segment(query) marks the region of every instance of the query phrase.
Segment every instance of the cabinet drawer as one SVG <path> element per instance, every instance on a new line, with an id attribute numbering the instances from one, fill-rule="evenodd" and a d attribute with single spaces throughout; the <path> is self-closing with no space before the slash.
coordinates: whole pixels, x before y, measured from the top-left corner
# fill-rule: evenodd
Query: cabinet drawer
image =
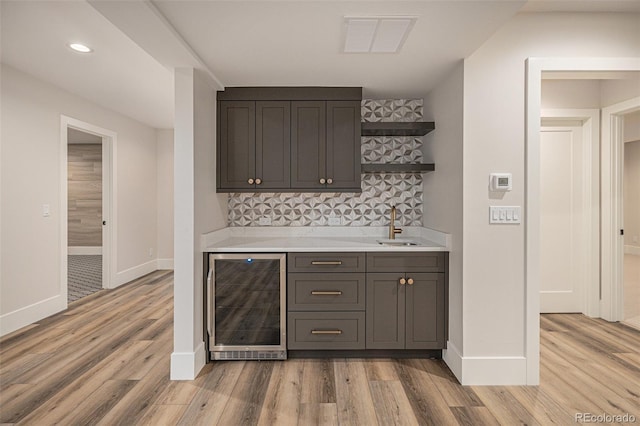
<path id="1" fill-rule="evenodd" d="M 288 317 L 288 350 L 305 349 L 325 350 L 336 349 L 365 349 L 365 312 L 289 312 Z"/>
<path id="2" fill-rule="evenodd" d="M 365 272 L 365 253 L 290 253 L 288 257 L 288 272 Z"/>
<path id="3" fill-rule="evenodd" d="M 367 253 L 367 272 L 445 272 L 446 267 L 445 262 L 445 252 L 415 252 L 409 253 L 405 252 L 401 253 L 387 252 L 382 253 Z"/>
<path id="4" fill-rule="evenodd" d="M 288 278 L 288 310 L 293 311 L 356 311 L 365 309 L 365 273 L 289 273 Z"/>

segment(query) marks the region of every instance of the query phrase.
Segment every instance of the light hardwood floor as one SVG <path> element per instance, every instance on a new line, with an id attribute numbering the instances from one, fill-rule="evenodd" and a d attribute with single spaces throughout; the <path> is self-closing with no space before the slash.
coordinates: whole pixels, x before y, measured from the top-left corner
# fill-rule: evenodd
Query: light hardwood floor
<path id="1" fill-rule="evenodd" d="M 370 360 L 348 359 L 268 361 L 255 362 L 231 361 L 208 364 L 195 381 L 169 381 L 169 359 L 172 348 L 172 273 L 160 270 L 116 290 L 99 292 L 71 305 L 68 310 L 0 339 L 0 424 L 59 425 L 139 425 L 237 425 L 242 424 L 285 425 L 294 424 L 389 425 L 393 424 L 456 425 L 574 424 L 574 413 L 613 414 L 632 413 L 640 423 L 640 332 L 619 324 L 612 324 L 578 315 L 543 315 L 541 319 L 541 385 L 537 387 L 461 387 L 442 361 L 417 359 L 393 360 L 388 359 Z"/>

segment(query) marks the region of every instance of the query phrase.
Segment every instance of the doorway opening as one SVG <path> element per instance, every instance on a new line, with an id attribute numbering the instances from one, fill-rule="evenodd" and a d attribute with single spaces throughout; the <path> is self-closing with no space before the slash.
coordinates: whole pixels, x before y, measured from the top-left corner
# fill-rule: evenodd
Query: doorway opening
<path id="1" fill-rule="evenodd" d="M 61 277 L 62 293 L 66 294 L 67 304 L 78 300 L 105 288 L 111 288 L 112 269 L 115 252 L 114 236 L 115 228 L 113 221 L 114 201 L 114 154 L 116 133 L 69 117 L 61 116 L 61 198 L 62 211 L 60 224 L 62 241 Z"/>
<path id="2" fill-rule="evenodd" d="M 526 62 L 526 134 L 525 161 L 526 169 L 525 198 L 525 306 L 525 348 L 527 371 L 527 385 L 536 385 L 540 383 L 540 326 L 541 250 L 540 231 L 541 219 L 540 215 L 541 175 L 541 142 L 542 78 L 543 73 L 590 73 L 594 76 L 604 72 L 628 72 L 637 73 L 640 69 L 640 63 L 634 58 L 615 58 L 529 58 Z M 601 151 L 600 183 L 601 187 L 601 202 L 603 206 L 607 204 L 604 194 L 606 183 L 602 180 L 606 173 L 604 166 L 609 160 L 604 148 Z M 602 263 L 599 296 L 603 297 L 606 287 L 616 288 L 616 281 L 605 282 L 604 262 Z M 606 242 L 604 231 L 607 225 L 603 217 L 606 209 L 601 210 L 600 234 L 601 256 L 605 254 L 604 246 Z M 603 138 L 606 132 L 605 127 L 606 121 L 602 118 Z M 599 307 L 602 311 L 602 302 Z"/>
<path id="3" fill-rule="evenodd" d="M 540 313 L 583 313 L 590 316 L 597 315 L 599 291 L 599 144 L 599 109 L 544 109 L 541 114 L 540 155 Z"/>
<path id="4" fill-rule="evenodd" d="M 623 294 L 624 298 L 623 315 L 623 322 L 630 326 L 640 330 L 640 110 L 623 116 L 623 187 L 624 197 L 623 206 L 624 228 Z"/>
<path id="5" fill-rule="evenodd" d="M 634 149 L 636 140 L 640 140 L 640 122 L 634 122 L 640 115 L 640 96 L 604 108 L 602 112 L 603 130 L 602 136 L 603 152 L 610 159 L 603 164 L 603 201 L 603 226 L 602 235 L 603 239 L 601 317 L 610 321 L 624 321 L 633 327 L 637 326 L 635 318 L 639 313 L 636 305 L 640 302 L 640 269 L 638 260 L 640 256 L 640 236 L 637 201 L 640 194 L 638 179 L 638 158 Z"/>
<path id="6" fill-rule="evenodd" d="M 67 201 L 68 223 L 67 233 L 68 255 L 68 304 L 96 292 L 102 289 L 102 224 L 103 220 L 102 191 L 103 168 L 102 155 L 102 137 L 70 127 L 67 130 Z"/>

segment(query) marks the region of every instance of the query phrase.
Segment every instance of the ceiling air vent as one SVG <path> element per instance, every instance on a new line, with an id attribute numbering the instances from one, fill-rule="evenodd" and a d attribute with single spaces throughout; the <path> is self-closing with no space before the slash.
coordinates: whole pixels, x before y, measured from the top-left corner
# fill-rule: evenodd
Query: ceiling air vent
<path id="1" fill-rule="evenodd" d="M 346 29 L 344 43 L 344 53 L 395 53 L 399 52 L 412 28 L 417 20 L 417 16 L 364 16 L 360 17 L 348 16 L 344 18 Z"/>

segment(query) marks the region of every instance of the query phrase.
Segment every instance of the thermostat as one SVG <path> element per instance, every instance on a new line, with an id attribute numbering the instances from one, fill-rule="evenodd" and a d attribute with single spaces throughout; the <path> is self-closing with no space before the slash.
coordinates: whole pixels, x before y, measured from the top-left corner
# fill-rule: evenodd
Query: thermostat
<path id="1" fill-rule="evenodd" d="M 512 191 L 512 173 L 490 173 L 490 191 Z"/>

